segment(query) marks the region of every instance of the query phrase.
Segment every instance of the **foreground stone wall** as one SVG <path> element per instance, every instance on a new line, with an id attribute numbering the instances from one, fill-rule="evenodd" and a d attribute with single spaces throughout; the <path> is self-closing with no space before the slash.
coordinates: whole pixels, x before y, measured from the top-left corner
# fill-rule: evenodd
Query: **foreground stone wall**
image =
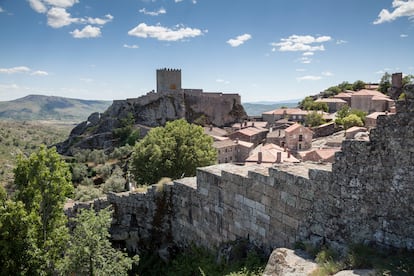
<path id="1" fill-rule="evenodd" d="M 185 178 L 160 187 L 152 186 L 147 193 L 109 194 L 107 201 L 115 208 L 115 217 L 112 231 L 114 239 L 122 242 L 131 249 L 150 248 L 159 248 L 173 243 L 182 245 L 192 243 L 213 248 L 224 242 L 240 237 L 247 238 L 268 252 L 277 247 L 292 247 L 296 241 L 307 241 L 340 245 L 361 242 L 414 250 L 414 147 L 414 85 L 405 89 L 406 100 L 398 103 L 396 115 L 379 117 L 377 128 L 371 131 L 370 141 L 345 140 L 333 166 L 308 163 L 287 165 L 281 164 L 268 169 L 258 166 L 238 166 L 230 164 L 222 164 L 198 169 L 197 177 Z"/>

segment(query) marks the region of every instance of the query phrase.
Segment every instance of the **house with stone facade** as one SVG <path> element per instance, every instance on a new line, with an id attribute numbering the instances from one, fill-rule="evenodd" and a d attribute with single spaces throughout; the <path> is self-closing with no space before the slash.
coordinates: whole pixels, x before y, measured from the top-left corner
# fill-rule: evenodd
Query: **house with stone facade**
<path id="1" fill-rule="evenodd" d="M 315 101 L 316 102 L 326 103 L 329 109 L 329 113 L 334 113 L 341 109 L 344 105 L 347 105 L 347 101 L 344 100 L 339 98 L 320 98 Z"/>
<path id="2" fill-rule="evenodd" d="M 252 143 L 256 146 L 261 143 L 265 141 L 266 135 L 267 134 L 269 130 L 267 129 L 256 127 L 248 127 L 236 131 L 227 136 L 232 140 L 236 140 L 248 142 Z"/>
<path id="3" fill-rule="evenodd" d="M 334 147 L 336 148 L 331 148 L 313 149 L 307 152 L 302 155 L 302 161 L 321 162 L 333 163 L 335 160 L 335 153 L 339 151 L 340 151 L 340 147 Z"/>
<path id="4" fill-rule="evenodd" d="M 286 119 L 290 121 L 299 122 L 304 122 L 305 119 L 308 114 L 308 112 L 298 108 L 281 108 L 270 111 L 264 112 L 262 114 L 263 121 L 265 121 L 269 123 L 269 124 L 273 124 L 277 121 L 282 119 Z"/>
<path id="5" fill-rule="evenodd" d="M 217 150 L 217 163 L 221 164 L 222 163 L 243 163 L 248 157 L 251 152 L 254 148 L 254 144 L 253 143 L 237 140 L 232 140 L 227 138 L 226 140 L 216 141 L 213 143 L 213 147 Z"/>
<path id="6" fill-rule="evenodd" d="M 269 124 L 268 122 L 264 121 L 243 121 L 245 122 L 236 123 L 232 125 L 232 129 L 233 131 L 237 131 L 237 130 L 249 127 L 267 128 L 268 128 Z"/>
<path id="7" fill-rule="evenodd" d="M 368 113 L 377 112 L 381 112 L 388 111 L 391 107 L 395 105 L 394 101 L 384 94 L 378 91 L 364 89 L 358 91 L 353 93 L 351 97 L 351 108 L 361 110 Z"/>
<path id="8" fill-rule="evenodd" d="M 296 163 L 301 162 L 291 154 L 290 151 L 277 145 L 273 144 L 267 144 L 265 145 L 261 145 L 257 148 L 255 150 L 246 160 L 246 165 L 253 164 L 257 164 L 268 167 L 272 166 L 274 164 L 287 163 L 285 162 L 292 163 Z"/>
<path id="9" fill-rule="evenodd" d="M 288 149 L 297 151 L 304 150 L 311 148 L 312 144 L 313 132 L 308 128 L 303 126 L 303 125 L 297 123 L 285 129 L 285 139 L 284 143 L 281 147 L 287 147 Z"/>

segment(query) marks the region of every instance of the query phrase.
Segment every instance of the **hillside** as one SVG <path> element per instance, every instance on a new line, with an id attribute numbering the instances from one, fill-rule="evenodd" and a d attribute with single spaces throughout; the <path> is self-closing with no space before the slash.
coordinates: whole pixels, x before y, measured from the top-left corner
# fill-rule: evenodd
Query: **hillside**
<path id="1" fill-rule="evenodd" d="M 112 101 L 83 100 L 52 96 L 34 95 L 28 95 L 28 96 L 14 100 L 0 102 L 0 119 L 7 120 L 54 120 L 78 122 L 83 121 L 93 112 L 103 112 L 111 105 Z"/>
<path id="2" fill-rule="evenodd" d="M 249 116 L 260 116 L 264 112 L 269 111 L 283 107 L 295 107 L 299 104 L 297 103 L 301 100 L 296 101 L 292 100 L 293 101 L 273 102 L 272 103 L 262 102 L 242 103 L 243 106 L 246 112 Z"/>

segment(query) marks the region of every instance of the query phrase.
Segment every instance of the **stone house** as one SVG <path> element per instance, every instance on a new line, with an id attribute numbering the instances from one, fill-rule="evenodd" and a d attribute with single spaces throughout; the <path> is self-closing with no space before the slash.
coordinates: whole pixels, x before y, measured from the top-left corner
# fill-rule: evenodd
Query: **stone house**
<path id="1" fill-rule="evenodd" d="M 390 109 L 390 107 L 394 105 L 394 101 L 384 94 L 378 91 L 363 89 L 361 90 L 356 92 L 352 94 L 351 99 L 351 108 L 360 110 L 364 111 L 368 113 L 377 112 L 382 112 L 386 111 Z"/>
<path id="2" fill-rule="evenodd" d="M 303 125 L 297 123 L 285 129 L 285 139 L 284 143 L 281 147 L 287 147 L 288 149 L 297 151 L 304 150 L 311 148 L 312 143 L 313 133 L 309 128 L 303 126 Z"/>
<path id="3" fill-rule="evenodd" d="M 301 162 L 290 154 L 289 150 L 287 150 L 277 145 L 273 144 L 266 144 L 255 149 L 255 152 L 250 155 L 246 160 L 246 165 L 251 164 L 259 164 L 263 166 L 267 166 L 268 167 L 274 164 L 287 162 L 292 163 L 296 163 Z"/>
<path id="4" fill-rule="evenodd" d="M 305 119 L 308 114 L 308 112 L 298 108 L 279 108 L 281 109 L 277 109 L 270 111 L 269 111 L 262 113 L 263 122 L 264 120 L 270 124 L 276 123 L 274 122 L 282 119 L 286 119 L 290 121 L 299 122 L 304 122 Z"/>
<path id="5" fill-rule="evenodd" d="M 284 144 L 285 140 L 285 129 L 274 129 L 266 135 L 266 144 L 274 144 L 280 146 L 281 146 Z"/>
<path id="6" fill-rule="evenodd" d="M 215 141 L 219 140 L 223 140 L 222 138 L 227 136 L 228 132 L 225 130 L 221 128 L 210 126 L 206 126 L 208 127 L 204 127 L 204 133 L 207 135 L 212 136 Z"/>
<path id="7" fill-rule="evenodd" d="M 232 125 L 232 129 L 233 131 L 237 131 L 237 130 L 249 127 L 266 128 L 268 128 L 269 124 L 268 122 L 264 121 L 243 121 L 245 122 L 237 123 L 236 123 Z"/>
<path id="8" fill-rule="evenodd" d="M 217 161 L 219 164 L 224 163 L 243 163 L 248 157 L 250 153 L 254 148 L 253 143 L 237 140 L 226 139 L 221 141 L 214 141 L 213 146 L 217 151 Z"/>
<path id="9" fill-rule="evenodd" d="M 302 161 L 323 162 L 333 163 L 335 160 L 335 153 L 341 150 L 339 149 L 341 148 L 324 148 L 322 149 L 317 149 L 311 150 L 305 153 L 302 158 Z"/>
<path id="10" fill-rule="evenodd" d="M 341 109 L 343 106 L 347 104 L 347 101 L 344 100 L 339 98 L 321 98 L 314 101 L 317 102 L 326 103 L 329 109 L 329 113 L 334 113 Z"/>
<path id="11" fill-rule="evenodd" d="M 355 92 L 353 91 L 344 91 L 346 92 L 342 92 L 332 97 L 336 99 L 341 99 L 345 101 L 349 107 L 350 105 L 351 107 L 351 102 L 352 94 Z"/>
<path id="12" fill-rule="evenodd" d="M 377 120 L 378 116 L 384 115 L 388 115 L 391 113 L 385 112 L 373 112 L 365 117 L 365 127 L 368 129 L 375 128 L 377 124 Z"/>
<path id="13" fill-rule="evenodd" d="M 248 142 L 253 143 L 255 147 L 256 146 L 264 141 L 269 130 L 268 129 L 253 127 L 248 127 L 236 131 L 232 133 L 228 136 L 231 140 L 236 140 Z"/>

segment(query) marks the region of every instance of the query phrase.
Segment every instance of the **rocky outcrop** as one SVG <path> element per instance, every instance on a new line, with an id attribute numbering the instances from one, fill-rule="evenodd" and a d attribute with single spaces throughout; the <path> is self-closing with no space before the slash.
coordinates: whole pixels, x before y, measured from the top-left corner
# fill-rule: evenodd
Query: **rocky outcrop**
<path id="1" fill-rule="evenodd" d="M 284 248 L 278 248 L 272 252 L 264 272 L 262 276 L 289 276 L 310 275 L 317 270 L 318 266 L 305 252 L 301 251 L 295 251 L 290 249 Z"/>
<path id="2" fill-rule="evenodd" d="M 242 120 L 247 116 L 241 104 L 240 98 L 239 94 L 205 93 L 200 90 L 180 90 L 182 91 L 152 92 L 138 98 L 114 101 L 112 105 L 103 113 L 92 113 L 86 121 L 81 123 L 74 128 L 70 134 L 69 138 L 65 141 L 56 145 L 59 153 L 67 155 L 72 155 L 75 148 L 88 149 L 102 149 L 109 150 L 119 145 L 119 138 L 113 131 L 128 126 L 136 126 L 141 125 L 151 127 L 163 126 L 166 122 L 182 118 L 184 118 L 190 123 L 195 122 L 200 123 L 211 124 L 220 127 L 226 126 Z"/>

